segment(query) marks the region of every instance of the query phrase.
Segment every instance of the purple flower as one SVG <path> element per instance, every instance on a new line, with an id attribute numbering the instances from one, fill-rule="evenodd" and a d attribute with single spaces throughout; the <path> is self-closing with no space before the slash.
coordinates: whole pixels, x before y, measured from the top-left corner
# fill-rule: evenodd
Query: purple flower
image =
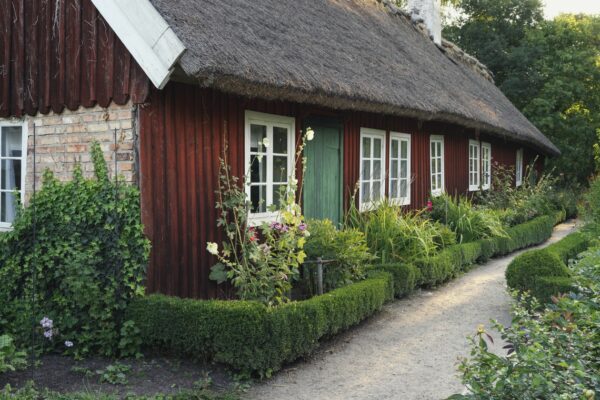
<path id="1" fill-rule="evenodd" d="M 68 348 L 69 348 L 73 347 L 73 342 L 68 340 L 64 342 L 64 345 Z"/>
<path id="2" fill-rule="evenodd" d="M 53 321 L 47 317 L 44 317 L 40 322 L 41 326 L 45 329 L 52 329 L 53 327 Z"/>
<path id="3" fill-rule="evenodd" d="M 301 223 L 298 227 L 299 230 L 301 231 L 305 231 L 307 229 L 307 225 L 305 223 Z"/>
<path id="4" fill-rule="evenodd" d="M 50 330 L 47 330 L 43 333 L 44 337 L 45 337 L 50 340 L 51 338 L 52 340 L 53 333 L 52 329 L 48 329 Z"/>

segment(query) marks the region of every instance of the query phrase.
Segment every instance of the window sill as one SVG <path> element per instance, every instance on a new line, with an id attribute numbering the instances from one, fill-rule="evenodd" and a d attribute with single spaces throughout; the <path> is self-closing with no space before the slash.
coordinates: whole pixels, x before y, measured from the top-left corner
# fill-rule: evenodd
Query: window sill
<path id="1" fill-rule="evenodd" d="M 436 191 L 432 191 L 431 194 L 432 197 L 436 197 L 440 196 L 445 192 L 442 190 L 434 190 Z"/>
<path id="2" fill-rule="evenodd" d="M 253 227 L 259 226 L 265 223 L 275 222 L 279 220 L 279 212 L 266 212 L 268 213 L 263 213 L 249 214 L 248 219 L 248 226 Z"/>
<path id="3" fill-rule="evenodd" d="M 389 199 L 390 203 L 397 206 L 405 206 L 410 205 L 410 196 L 409 196 L 405 198 Z"/>

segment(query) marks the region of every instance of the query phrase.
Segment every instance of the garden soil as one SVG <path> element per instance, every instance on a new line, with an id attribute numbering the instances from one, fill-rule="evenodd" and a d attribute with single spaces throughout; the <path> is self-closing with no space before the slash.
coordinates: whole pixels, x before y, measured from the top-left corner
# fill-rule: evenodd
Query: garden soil
<path id="1" fill-rule="evenodd" d="M 470 355 L 467 337 L 474 334 L 479 324 L 484 324 L 496 342 L 489 347 L 497 354 L 504 354 L 503 345 L 498 333 L 491 328 L 490 320 L 495 319 L 507 326 L 510 322 L 511 297 L 507 293 L 504 274 L 506 268 L 518 252 L 505 257 L 494 259 L 433 291 L 420 291 L 409 297 L 386 305 L 377 315 L 322 346 L 313 356 L 285 368 L 271 379 L 255 385 L 247 392 L 245 398 L 260 400 L 304 399 L 308 400 L 391 399 L 407 400 L 420 399 L 444 399 L 455 393 L 464 393 L 465 389 L 461 383 L 457 368 L 460 358 Z M 575 223 L 571 221 L 556 227 L 551 239 L 539 247 L 543 247 L 562 238 L 575 229 Z"/>

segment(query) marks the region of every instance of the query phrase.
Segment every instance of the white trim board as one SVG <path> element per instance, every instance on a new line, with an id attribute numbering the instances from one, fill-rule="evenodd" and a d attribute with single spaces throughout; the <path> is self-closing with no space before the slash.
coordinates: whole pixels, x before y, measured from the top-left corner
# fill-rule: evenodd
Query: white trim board
<path id="1" fill-rule="evenodd" d="M 106 20 L 110 26 L 152 82 L 158 89 L 162 89 L 166 85 L 177 62 L 185 50 L 185 46 L 154 7 L 149 0 L 92 0 L 94 5 Z"/>

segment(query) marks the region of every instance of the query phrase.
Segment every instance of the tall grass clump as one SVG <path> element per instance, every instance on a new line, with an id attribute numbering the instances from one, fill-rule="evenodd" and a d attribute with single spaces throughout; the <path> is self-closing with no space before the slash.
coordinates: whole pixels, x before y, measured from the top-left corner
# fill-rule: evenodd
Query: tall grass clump
<path id="1" fill-rule="evenodd" d="M 481 239 L 496 237 L 506 237 L 507 235 L 500 218 L 500 212 L 489 209 L 478 209 L 474 207 L 470 200 L 464 197 L 454 197 L 444 194 L 433 199 L 433 209 L 431 213 L 431 218 L 446 225 L 456 233 L 458 243 L 469 242 Z"/>
<path id="2" fill-rule="evenodd" d="M 456 243 L 454 235 L 445 227 L 422 216 L 422 212 L 413 212 L 403 211 L 401 207 L 395 205 L 386 199 L 381 202 L 376 209 L 362 213 L 355 207 L 353 202 L 345 221 L 346 227 L 358 229 L 364 233 L 369 247 L 371 251 L 381 263 L 400 262 L 407 262 L 430 257 L 440 248 Z"/>

